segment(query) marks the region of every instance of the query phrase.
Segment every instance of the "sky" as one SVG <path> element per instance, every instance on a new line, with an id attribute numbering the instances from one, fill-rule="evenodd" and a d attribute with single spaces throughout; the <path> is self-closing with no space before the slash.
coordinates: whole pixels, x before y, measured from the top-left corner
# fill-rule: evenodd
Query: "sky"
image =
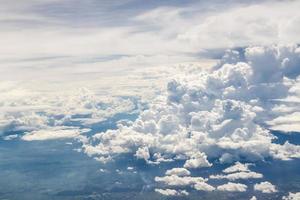
<path id="1" fill-rule="evenodd" d="M 74 73 L 93 72 L 107 67 L 118 68 L 128 66 L 155 66 L 161 64 L 186 62 L 195 60 L 209 50 L 244 46 L 258 44 L 262 45 L 277 43 L 297 43 L 299 31 L 298 24 L 299 20 L 298 1 L 196 1 L 126 1 L 87 1 L 65 0 L 59 1 L 51 0 L 41 1 L 29 0 L 18 2 L 2 0 L 0 21 L 1 33 L 1 78 L 5 80 L 29 78 L 43 76 L 61 76 L 62 72 L 69 75 L 70 71 Z"/>
<path id="2" fill-rule="evenodd" d="M 0 176 L 4 177 L 0 184 L 0 197 L 10 199 L 125 199 L 160 199 L 176 197 L 180 199 L 272 199 L 299 200 L 300 188 L 299 160 L 300 156 L 300 50 L 299 43 L 300 27 L 299 1 L 253 0 L 175 1 L 101 0 L 27 0 L 15 2 L 7 0 L 0 0 L 0 114 Z"/>

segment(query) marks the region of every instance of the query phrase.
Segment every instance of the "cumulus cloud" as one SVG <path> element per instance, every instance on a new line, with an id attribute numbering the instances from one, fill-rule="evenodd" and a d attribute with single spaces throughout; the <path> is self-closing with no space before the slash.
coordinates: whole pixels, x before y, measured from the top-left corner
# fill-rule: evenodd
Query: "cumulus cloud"
<path id="1" fill-rule="evenodd" d="M 282 199 L 285 200 L 296 200 L 300 199 L 300 192 L 294 193 L 290 192 L 288 195 L 283 197 Z"/>
<path id="2" fill-rule="evenodd" d="M 139 159 L 144 159 L 146 162 L 150 157 L 149 149 L 146 147 L 141 147 L 143 148 L 138 148 L 138 150 L 136 152 L 135 156 Z"/>
<path id="3" fill-rule="evenodd" d="M 223 170 L 223 171 L 225 174 L 226 175 L 221 174 L 215 175 L 210 175 L 209 178 L 212 179 L 227 179 L 232 181 L 240 179 L 258 179 L 263 178 L 263 175 L 259 173 L 255 172 L 252 172 L 248 167 L 254 164 L 247 163 L 243 164 L 239 162 L 235 162 L 235 164 Z"/>
<path id="4" fill-rule="evenodd" d="M 237 173 L 233 173 L 225 175 L 210 175 L 209 179 L 226 179 L 230 180 L 234 181 L 232 180 L 245 179 L 256 179 L 263 178 L 263 175 L 259 173 L 255 172 L 235 172 Z"/>
<path id="5" fill-rule="evenodd" d="M 194 177 L 188 176 L 185 174 L 187 174 L 185 170 L 184 174 L 182 174 L 182 170 L 177 170 L 181 168 L 174 168 L 173 170 L 172 168 L 172 175 L 170 175 L 162 177 L 155 177 L 155 181 L 159 183 L 161 183 L 167 186 L 178 187 L 190 187 L 200 191 L 212 191 L 216 188 L 207 183 L 207 179 L 205 179 L 201 177 Z M 169 169 L 166 173 L 170 174 L 171 171 Z M 176 169 L 176 175 L 175 173 L 174 175 L 175 171 L 174 169 Z M 178 173 L 179 171 L 181 172 L 178 176 Z"/>
<path id="6" fill-rule="evenodd" d="M 236 192 L 245 192 L 247 189 L 247 185 L 242 184 L 238 183 L 236 183 L 228 182 L 228 183 L 221 185 L 217 187 L 217 190 L 221 191 Z"/>
<path id="7" fill-rule="evenodd" d="M 167 170 L 165 174 L 167 175 L 171 175 L 184 176 L 189 176 L 191 174 L 190 171 L 186 170 L 188 169 L 182 168 L 172 168 L 174 169 Z"/>
<path id="8" fill-rule="evenodd" d="M 220 63 L 212 71 L 198 70 L 188 71 L 186 75 L 180 76 L 168 82 L 166 94 L 160 96 L 144 111 L 139 116 L 131 125 L 120 125 L 119 129 L 98 133 L 83 142 L 83 150 L 90 156 L 106 161 L 111 160 L 123 153 L 130 153 L 135 154 L 137 158 L 145 159 L 148 163 L 157 164 L 168 161 L 184 160 L 183 168 L 190 169 L 204 167 L 212 167 L 214 163 L 209 160 L 217 159 L 222 163 L 236 163 L 222 171 L 226 174 L 210 175 L 210 179 L 227 179 L 231 181 L 242 179 L 261 179 L 264 175 L 249 170 L 250 162 L 270 158 L 286 160 L 300 157 L 300 146 L 288 143 L 280 144 L 273 143 L 274 137 L 262 122 L 279 117 L 281 113 L 274 112 L 274 108 L 278 105 L 279 99 L 286 99 L 291 95 L 295 95 L 295 89 L 291 90 L 297 83 L 297 77 L 300 73 L 293 69 L 294 73 L 290 74 L 290 70 L 299 64 L 298 46 L 269 46 L 267 47 L 247 47 L 240 56 L 233 54 L 234 59 L 229 59 L 231 63 Z M 204 190 L 213 190 L 213 186 L 206 185 L 204 179 L 200 177 L 190 177 L 186 171 L 181 169 L 182 173 L 174 170 L 168 171 L 165 177 L 156 177 L 155 181 L 171 186 L 189 186 Z M 293 60 L 290 65 L 284 64 L 286 59 Z M 236 162 L 242 159 L 249 162 L 244 164 Z"/>
<path id="9" fill-rule="evenodd" d="M 133 100 L 120 98 L 109 98 L 97 95 L 89 89 L 84 88 L 74 89 L 64 92 L 56 92 L 53 94 L 53 88 L 49 89 L 49 91 L 36 91 L 32 88 L 23 87 L 16 83 L 11 83 L 11 86 L 7 88 L 7 84 L 1 82 L 0 85 L 5 84 L 0 89 L 3 95 L 0 99 L 0 108 L 1 112 L 0 117 L 0 136 L 6 132 L 27 131 L 35 131 L 49 129 L 54 127 L 67 126 L 75 124 L 79 124 L 82 126 L 88 127 L 96 123 L 102 122 L 118 113 L 127 112 L 131 112 L 137 108 Z"/>
<path id="10" fill-rule="evenodd" d="M 239 162 L 236 162 L 235 164 L 223 170 L 224 173 L 242 172 L 247 172 L 251 171 L 249 170 L 249 166 L 254 165 L 249 163 L 243 164 Z"/>
<path id="11" fill-rule="evenodd" d="M 272 46 L 268 47 L 250 47 L 245 49 L 245 60 L 234 63 L 220 65 L 210 72 L 199 70 L 169 82 L 167 86 L 167 95 L 159 97 L 157 101 L 150 105 L 148 109 L 141 113 L 137 120 L 130 126 L 123 126 L 118 129 L 94 135 L 89 139 L 96 142 L 83 144 L 84 151 L 93 156 L 112 156 L 122 153 L 134 152 L 140 148 L 148 148 L 151 156 L 147 158 L 152 162 L 159 163 L 157 155 L 169 161 L 178 159 L 185 160 L 184 168 L 210 167 L 209 158 L 217 158 L 223 163 L 237 161 L 242 157 L 248 161 L 261 160 L 268 157 L 284 160 L 299 157 L 299 146 L 287 143 L 283 145 L 271 143 L 274 137 L 259 121 L 268 117 L 276 117 L 276 113 L 272 113 L 273 99 L 283 99 L 287 97 L 294 79 L 299 74 L 290 75 L 289 70 L 296 66 L 299 48 L 295 46 Z M 235 174 L 239 177 L 262 177 L 257 173 L 246 171 Z M 284 64 L 287 59 L 294 60 L 290 66 Z M 235 175 L 227 175 L 231 178 Z"/>
<path id="12" fill-rule="evenodd" d="M 259 192 L 266 193 L 273 193 L 277 192 L 277 190 L 275 186 L 269 182 L 265 181 L 265 182 L 258 183 L 254 185 L 254 190 L 261 191 Z"/>
<path id="13" fill-rule="evenodd" d="M 208 184 L 206 179 L 199 177 L 192 177 L 186 169 L 191 169 L 203 167 L 212 167 L 214 163 L 210 161 L 216 159 L 223 163 L 235 163 L 231 166 L 223 170 L 224 174 L 210 175 L 210 179 L 227 179 L 231 181 L 243 179 L 261 179 L 264 175 L 249 170 L 250 162 L 270 158 L 286 160 L 300 157 L 300 147 L 291 143 L 277 144 L 273 143 L 274 136 L 260 122 L 281 116 L 273 110 L 278 104 L 278 99 L 288 98 L 292 94 L 291 89 L 295 85 L 298 74 L 290 74 L 284 60 L 292 59 L 298 64 L 298 46 L 281 47 L 277 46 L 269 47 L 249 47 L 244 50 L 245 54 L 240 56 L 246 60 L 231 59 L 232 63 L 220 64 L 210 72 L 198 70 L 170 81 L 167 86 L 167 93 L 162 95 L 150 104 L 148 109 L 142 112 L 137 119 L 130 125 L 120 125 L 119 129 L 98 133 L 83 142 L 83 149 L 88 155 L 96 158 L 100 161 L 107 162 L 124 153 L 134 154 L 139 159 L 143 159 L 150 163 L 170 162 L 180 160 L 184 161 L 183 168 L 171 169 L 166 172 L 166 176 L 154 178 L 157 183 L 174 187 L 190 187 L 196 190 L 213 191 L 215 187 Z M 246 191 L 247 186 L 242 184 L 229 182 L 228 184 L 218 186 L 216 190 L 229 191 Z M 264 191 L 274 191 L 270 185 L 264 183 L 255 185 L 256 190 Z M 242 159 L 249 162 L 244 164 L 236 162 Z M 291 63 L 291 67 L 297 65 Z"/>
<path id="14" fill-rule="evenodd" d="M 186 176 L 182 177 L 175 175 L 171 175 L 169 176 L 159 177 L 155 177 L 155 181 L 158 182 L 162 183 L 166 185 L 173 186 L 191 186 L 196 184 L 200 182 L 202 182 L 200 183 L 207 181 L 204 178 L 200 177 L 196 177 Z"/>
<path id="15" fill-rule="evenodd" d="M 166 189 L 155 189 L 155 192 L 157 192 L 163 195 L 168 196 L 178 196 L 186 195 L 190 194 L 185 190 L 181 190 L 167 189 Z"/>
<path id="16" fill-rule="evenodd" d="M 0 74 L 7 79 L 15 78 L 16 71 L 20 72 L 21 76 L 40 77 L 40 71 L 44 73 L 41 79 L 71 72 L 78 75 L 61 76 L 64 81 L 80 82 L 70 91 L 63 87 L 60 93 L 56 91 L 60 86 L 47 93 L 42 85 L 34 83 L 38 88 L 31 90 L 21 87 L 16 88 L 4 82 L 0 82 L 0 134 L 22 131 L 27 133 L 20 139 L 27 140 L 39 140 L 69 138 L 77 137 L 82 143 L 83 152 L 101 162 L 109 162 L 126 153 L 137 159 L 144 159 L 149 165 L 180 160 L 184 167 L 167 170 L 164 177 L 155 177 L 156 182 L 169 186 L 189 186 L 197 190 L 212 191 L 215 187 L 208 184 L 206 179 L 199 177 L 192 177 L 190 170 L 205 167 L 213 167 L 215 163 L 237 163 L 222 171 L 226 174 L 210 175 L 210 179 L 225 179 L 232 180 L 254 178 L 262 178 L 263 175 L 249 170 L 249 163 L 243 164 L 235 161 L 252 162 L 269 158 L 286 160 L 300 157 L 300 146 L 286 142 L 282 145 L 272 142 L 275 138 L 268 129 L 287 131 L 298 131 L 300 84 L 300 50 L 298 45 L 283 46 L 287 43 L 298 43 L 299 2 L 292 1 L 285 4 L 281 2 L 272 3 L 264 2 L 253 5 L 246 4 L 236 6 L 231 9 L 218 9 L 214 12 L 207 12 L 203 15 L 186 15 L 186 13 L 201 13 L 191 7 L 178 8 L 174 7 L 158 8 L 130 18 L 123 27 L 114 27 L 98 26 L 83 28 L 75 28 L 62 19 L 55 20 L 46 15 L 36 13 L 27 6 L 17 16 L 8 15 L 13 10 L 4 8 L 5 14 L 0 16 L 4 20 L 23 17 L 49 23 L 51 26 L 35 28 L 28 24 L 21 33 L 0 22 L 0 27 L 5 27 L 0 34 L 1 45 L 8 48 L 1 49 Z M 151 66 L 158 64 L 195 60 L 195 56 L 185 56 L 197 54 L 204 49 L 242 46 L 253 45 L 242 50 L 228 50 L 215 69 L 205 71 L 192 64 L 183 64 L 178 66 L 185 69 L 166 84 L 166 91 L 161 92 L 154 100 L 143 92 L 150 88 L 143 84 L 145 79 L 149 79 L 153 83 L 152 87 L 161 89 L 159 78 L 170 76 L 161 71 L 150 75 L 133 73 L 131 66 Z M 130 97 L 143 94 L 151 102 L 146 110 L 141 111 L 137 119 L 129 123 L 119 123 L 117 129 L 97 133 L 92 136 L 81 136 L 86 130 L 78 127 L 89 127 L 110 118 L 119 113 L 130 113 L 136 110 L 138 106 L 132 98 L 116 97 L 122 95 Z M 221 191 L 246 191 L 247 185 L 229 182 L 216 188 Z M 170 189 L 156 189 L 160 193 L 166 195 L 186 194 L 188 192 Z M 270 191 L 271 186 L 266 181 L 254 186 L 261 191 Z M 91 83 L 91 74 L 105 81 Z M 92 87 L 93 91 L 83 88 L 78 90 L 77 86 L 87 84 Z M 126 66 L 126 70 L 114 71 L 117 66 Z M 78 76 L 88 77 L 89 81 L 83 81 Z M 255 44 L 269 45 L 275 43 L 281 45 L 255 46 Z M 6 139 L 13 139 L 14 135 L 2 137 Z M 156 31 L 144 30 L 152 26 Z M 133 79 L 132 85 L 127 84 L 128 79 Z M 60 79 L 51 78 L 51 80 L 60 83 Z M 41 65 L 44 70 L 35 70 Z M 114 97 L 104 99 L 109 94 Z M 103 85 L 100 89 L 94 85 Z M 129 75 L 126 80 L 124 73 Z M 99 53 L 104 57 L 99 59 Z"/>
<path id="17" fill-rule="evenodd" d="M 215 187 L 214 187 L 210 185 L 205 182 L 199 182 L 195 184 L 194 187 L 196 190 L 203 191 L 211 191 L 215 190 Z"/>
<path id="18" fill-rule="evenodd" d="M 185 161 L 184 167 L 187 168 L 194 168 L 209 167 L 213 165 L 211 164 L 207 161 L 207 155 L 206 157 L 205 153 L 201 152 L 197 152 L 196 154 L 192 155 L 190 159 Z"/>
<path id="19" fill-rule="evenodd" d="M 291 131 L 300 132 L 300 112 L 295 112 L 291 113 L 287 113 L 286 115 L 280 116 L 272 120 L 267 122 L 271 129 L 280 131 L 291 132 Z"/>

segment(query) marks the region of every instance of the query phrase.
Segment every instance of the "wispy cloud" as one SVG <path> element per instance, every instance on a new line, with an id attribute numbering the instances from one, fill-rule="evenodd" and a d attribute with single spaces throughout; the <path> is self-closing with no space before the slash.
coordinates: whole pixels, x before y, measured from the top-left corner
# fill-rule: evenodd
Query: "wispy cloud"
<path id="1" fill-rule="evenodd" d="M 86 2 L 78 1 L 61 1 L 49 0 L 41 2 L 33 0 L 15 3 L 8 1 L 2 0 L 2 15 L 0 15 L 0 38 L 1 68 L 17 68 L 28 66 L 40 66 L 40 58 L 58 58 L 53 64 L 53 59 L 44 59 L 43 65 L 53 69 L 53 65 L 65 68 L 71 61 L 73 68 L 75 63 L 80 63 L 101 56 L 109 57 L 113 60 L 127 66 L 133 64 L 126 59 L 121 59 L 112 55 L 124 55 L 134 60 L 139 55 L 141 60 L 156 57 L 149 62 L 145 61 L 145 65 L 157 64 L 193 60 L 195 56 L 209 48 L 223 48 L 256 44 L 267 44 L 281 42 L 297 42 L 299 33 L 297 26 L 299 19 L 297 8 L 299 3 L 292 1 L 288 3 L 276 2 L 254 2 L 242 3 L 238 1 L 218 2 L 188 2 L 184 5 L 177 2 L 159 5 L 151 0 L 143 5 L 135 1 L 90 1 Z M 22 59 L 31 59 L 31 63 L 16 61 Z M 99 68 L 109 64 L 105 62 Z M 283 7 L 286 12 L 280 12 Z M 226 5 L 231 4 L 230 10 Z M 12 69 L 5 73 L 12 73 Z"/>

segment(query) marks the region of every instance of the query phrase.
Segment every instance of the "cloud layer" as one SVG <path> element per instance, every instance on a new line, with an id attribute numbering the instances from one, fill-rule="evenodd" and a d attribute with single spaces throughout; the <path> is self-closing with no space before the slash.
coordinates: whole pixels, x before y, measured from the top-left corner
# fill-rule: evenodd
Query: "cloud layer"
<path id="1" fill-rule="evenodd" d="M 139 152 L 143 149 L 151 152 L 153 162 L 157 161 L 154 155 L 160 152 L 160 157 L 186 160 L 184 167 L 189 168 L 211 167 L 207 158 L 217 158 L 222 162 L 231 162 L 243 157 L 249 160 L 260 160 L 266 157 L 271 157 L 281 159 L 287 159 L 299 156 L 299 147 L 287 143 L 280 145 L 272 143 L 273 136 L 260 124 L 255 122 L 266 117 L 276 118 L 276 114 L 271 112 L 275 105 L 272 100 L 288 98 L 290 94 L 289 90 L 297 81 L 299 58 L 299 50 L 296 46 L 284 47 L 272 47 L 252 47 L 245 49 L 246 61 L 220 65 L 216 70 L 209 73 L 202 71 L 170 81 L 167 86 L 168 94 L 159 98 L 148 110 L 144 111 L 130 127 L 122 126 L 117 130 L 112 130 L 94 135 L 91 139 L 100 143 L 96 145 L 83 144 L 86 151 L 94 151 L 96 156 L 112 156 L 116 153 Z M 152 159 L 148 155 L 146 160 Z"/>
<path id="2" fill-rule="evenodd" d="M 142 112 L 137 119 L 129 126 L 120 125 L 118 129 L 99 133 L 83 141 L 83 151 L 89 155 L 105 162 L 112 160 L 123 154 L 132 154 L 150 164 L 180 160 L 184 161 L 183 168 L 190 169 L 213 167 L 215 162 L 226 163 L 242 160 L 252 162 L 269 158 L 287 160 L 300 157 L 300 147 L 286 142 L 281 145 L 272 142 L 275 138 L 268 129 L 264 121 L 276 121 L 277 117 L 288 114 L 282 111 L 273 112 L 279 106 L 288 106 L 293 113 L 293 107 L 285 103 L 292 96 L 298 95 L 292 89 L 300 83 L 297 78 L 300 72 L 298 68 L 300 63 L 299 47 L 295 46 L 279 46 L 257 47 L 248 47 L 240 52 L 227 52 L 223 59 L 212 71 L 196 70 L 170 81 L 167 86 L 167 93 L 161 96 L 150 105 L 148 109 Z M 213 186 L 207 185 L 206 180 L 200 177 L 191 177 L 185 170 L 173 169 L 164 177 L 156 177 L 155 180 L 169 186 L 190 186 L 200 190 L 214 190 Z M 242 179 L 262 179 L 263 175 L 249 170 L 250 164 L 242 164 L 238 162 L 230 168 L 224 170 L 225 175 L 212 175 L 209 179 L 227 179 L 231 181 Z M 230 182 L 217 188 L 218 190 L 231 191 L 245 191 L 248 187 L 242 184 Z M 256 189 L 264 192 L 275 191 L 268 182 L 255 185 Z"/>
<path id="3" fill-rule="evenodd" d="M 299 25 L 298 1 L 283 2 L 279 1 L 242 1 L 238 0 L 218 1 L 192 1 L 181 3 L 170 1 L 160 6 L 156 1 L 148 1 L 142 5 L 136 0 L 117 2 L 113 1 L 103 2 L 92 0 L 88 2 L 61 0 L 63 1 L 46 1 L 40 2 L 29 0 L 25 3 L 19 2 L 13 4 L 7 0 L 3 0 L 0 18 L 0 46 L 6 48 L 0 48 L 1 57 L 0 62 L 0 78 L 12 80 L 17 77 L 22 79 L 42 77 L 46 79 L 52 76 L 56 77 L 80 71 L 93 72 L 110 67 L 116 67 L 121 68 L 127 66 L 152 66 L 160 64 L 176 63 L 196 60 L 199 55 L 203 55 L 207 50 L 255 45 L 299 43 Z M 131 6 L 137 4 L 141 6 Z"/>

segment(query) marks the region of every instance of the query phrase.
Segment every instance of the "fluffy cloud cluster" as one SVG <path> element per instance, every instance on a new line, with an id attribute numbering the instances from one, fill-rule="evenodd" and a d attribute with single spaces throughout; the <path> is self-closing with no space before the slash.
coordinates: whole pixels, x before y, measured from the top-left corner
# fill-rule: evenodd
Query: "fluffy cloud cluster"
<path id="1" fill-rule="evenodd" d="M 210 175 L 209 179 L 227 179 L 231 181 L 237 180 L 240 179 L 258 179 L 263 178 L 263 175 L 259 173 L 250 171 L 249 166 L 253 164 L 248 163 L 244 164 L 237 162 L 235 164 L 223 170 L 223 171 L 225 174 L 226 175 L 221 174 L 215 175 Z"/>
<path id="2" fill-rule="evenodd" d="M 0 90 L 2 94 L 0 101 L 0 136 L 4 135 L 5 138 L 12 133 L 26 132 L 27 135 L 21 137 L 21 139 L 28 140 L 41 140 L 65 138 L 72 138 L 86 131 L 85 129 L 80 130 L 81 127 L 89 127 L 94 124 L 104 121 L 118 113 L 128 112 L 129 113 L 136 109 L 136 105 L 134 100 L 122 98 L 106 98 L 102 96 L 98 96 L 88 89 L 82 88 L 75 91 L 69 91 L 62 93 L 56 92 L 56 93 L 41 91 L 43 92 L 34 92 L 26 87 L 26 89 L 19 86 L 17 84 L 1 82 L 0 85 Z"/>
<path id="3" fill-rule="evenodd" d="M 163 195 L 168 196 L 177 196 L 188 195 L 189 193 L 187 191 L 183 190 L 179 190 L 179 191 L 172 189 L 155 189 L 155 191 Z"/>
<path id="4" fill-rule="evenodd" d="M 212 175 L 211 174 L 210 179 L 227 179 L 233 181 L 233 180 L 244 179 L 256 179 L 263 178 L 263 175 L 259 173 L 253 172 L 238 172 L 234 173 L 225 175 Z"/>
<path id="5" fill-rule="evenodd" d="M 166 171 L 166 175 L 170 175 L 185 176 L 189 176 L 191 174 L 190 171 L 184 168 L 174 168 Z"/>
<path id="6" fill-rule="evenodd" d="M 275 186 L 269 182 L 265 181 L 265 182 L 258 183 L 254 185 L 254 190 L 261 191 L 263 193 L 272 193 L 277 192 L 277 190 Z"/>
<path id="7" fill-rule="evenodd" d="M 205 182 L 206 180 L 201 177 L 196 177 L 186 176 L 182 177 L 175 175 L 171 175 L 169 176 L 159 177 L 155 177 L 155 181 L 158 182 L 160 182 L 166 185 L 173 186 L 185 186 L 196 185 L 194 184 Z"/>
<path id="8" fill-rule="evenodd" d="M 235 164 L 223 170 L 223 171 L 226 175 L 221 174 L 217 175 L 210 175 L 209 178 L 212 179 L 227 179 L 230 181 L 234 181 L 244 179 L 244 180 L 251 179 L 259 179 L 264 178 L 262 174 L 250 171 L 249 166 L 253 164 L 248 163 L 244 164 L 240 163 L 241 162 L 236 162 Z M 243 192 L 247 190 L 248 186 L 243 184 L 238 183 L 228 182 L 227 184 L 221 185 L 217 187 L 217 190 L 235 192 Z"/>
<path id="9" fill-rule="evenodd" d="M 253 165 L 248 163 L 244 164 L 240 163 L 241 162 L 236 162 L 234 165 L 227 168 L 223 170 L 224 173 L 228 173 L 241 172 L 249 172 L 250 170 L 249 171 L 249 166 Z"/>
<path id="10" fill-rule="evenodd" d="M 227 184 L 221 185 L 216 188 L 221 191 L 237 192 L 245 192 L 247 189 L 247 185 L 243 184 L 237 183 L 228 182 Z"/>
<path id="11" fill-rule="evenodd" d="M 223 163 L 235 161 L 242 157 L 248 160 L 258 160 L 268 157 L 283 159 L 288 159 L 299 156 L 300 147 L 287 143 L 280 145 L 272 143 L 273 136 L 261 124 L 257 123 L 261 119 L 274 115 L 271 111 L 274 106 L 273 99 L 282 99 L 288 97 L 290 88 L 297 82 L 296 78 L 299 74 L 300 52 L 299 48 L 295 46 L 283 47 L 273 46 L 271 47 L 250 47 L 245 49 L 244 62 L 237 61 L 230 64 L 221 64 L 214 70 L 210 72 L 201 71 L 170 81 L 167 88 L 167 95 L 159 98 L 133 122 L 132 126 L 120 126 L 119 129 L 97 134 L 90 138 L 91 143 L 84 143 L 83 148 L 90 155 L 98 157 L 110 157 L 123 153 L 134 152 L 139 159 L 142 149 L 148 149 L 150 158 L 146 152 L 145 158 L 156 162 L 158 158 L 175 160 L 180 159 L 186 160 L 184 167 L 189 168 L 211 167 L 208 158 L 217 158 Z"/>
<path id="12" fill-rule="evenodd" d="M 201 177 L 194 177 L 190 176 L 191 172 L 184 168 L 172 168 L 174 169 L 167 170 L 165 174 L 167 176 L 159 177 L 155 177 L 155 181 L 161 184 L 166 187 L 191 187 L 197 190 L 202 191 L 212 191 L 216 188 L 212 186 L 207 183 L 208 179 L 205 179 Z"/>
<path id="13" fill-rule="evenodd" d="M 293 112 L 294 107 L 286 104 L 287 100 L 297 96 L 297 90 L 299 82 L 300 49 L 296 46 L 271 46 L 269 47 L 248 47 L 241 52 L 229 50 L 219 64 L 212 71 L 194 70 L 188 71 L 185 76 L 180 76 L 168 83 L 166 95 L 159 96 L 130 126 L 120 125 L 118 129 L 99 133 L 83 141 L 83 150 L 89 155 L 104 161 L 111 160 L 123 153 L 132 153 L 138 158 L 145 159 L 148 163 L 157 164 L 161 162 L 170 162 L 174 160 L 181 160 L 185 161 L 183 168 L 200 168 L 213 166 L 214 159 L 224 163 L 231 163 L 242 159 L 250 162 L 270 158 L 286 160 L 300 157 L 300 146 L 288 143 L 278 144 L 272 142 L 274 137 L 262 122 L 274 120 L 280 116 Z M 225 178 L 231 180 L 254 178 L 263 178 L 262 174 L 251 172 L 248 168 L 249 164 L 244 165 L 237 163 L 234 167 L 224 170 L 225 175 L 214 176 L 210 178 Z M 205 181 L 191 177 L 182 177 L 170 172 L 169 176 L 156 178 L 156 182 L 163 182 L 168 185 L 192 185 L 196 188 L 200 188 Z M 247 187 L 240 184 L 230 183 L 219 188 L 230 192 L 230 190 L 245 191 Z M 283 105 L 290 108 L 290 112 L 286 113 L 281 109 L 273 110 Z"/>
<path id="14" fill-rule="evenodd" d="M 296 193 L 289 193 L 288 196 L 285 196 L 281 199 L 286 200 L 296 200 L 300 199 L 300 192 Z"/>

